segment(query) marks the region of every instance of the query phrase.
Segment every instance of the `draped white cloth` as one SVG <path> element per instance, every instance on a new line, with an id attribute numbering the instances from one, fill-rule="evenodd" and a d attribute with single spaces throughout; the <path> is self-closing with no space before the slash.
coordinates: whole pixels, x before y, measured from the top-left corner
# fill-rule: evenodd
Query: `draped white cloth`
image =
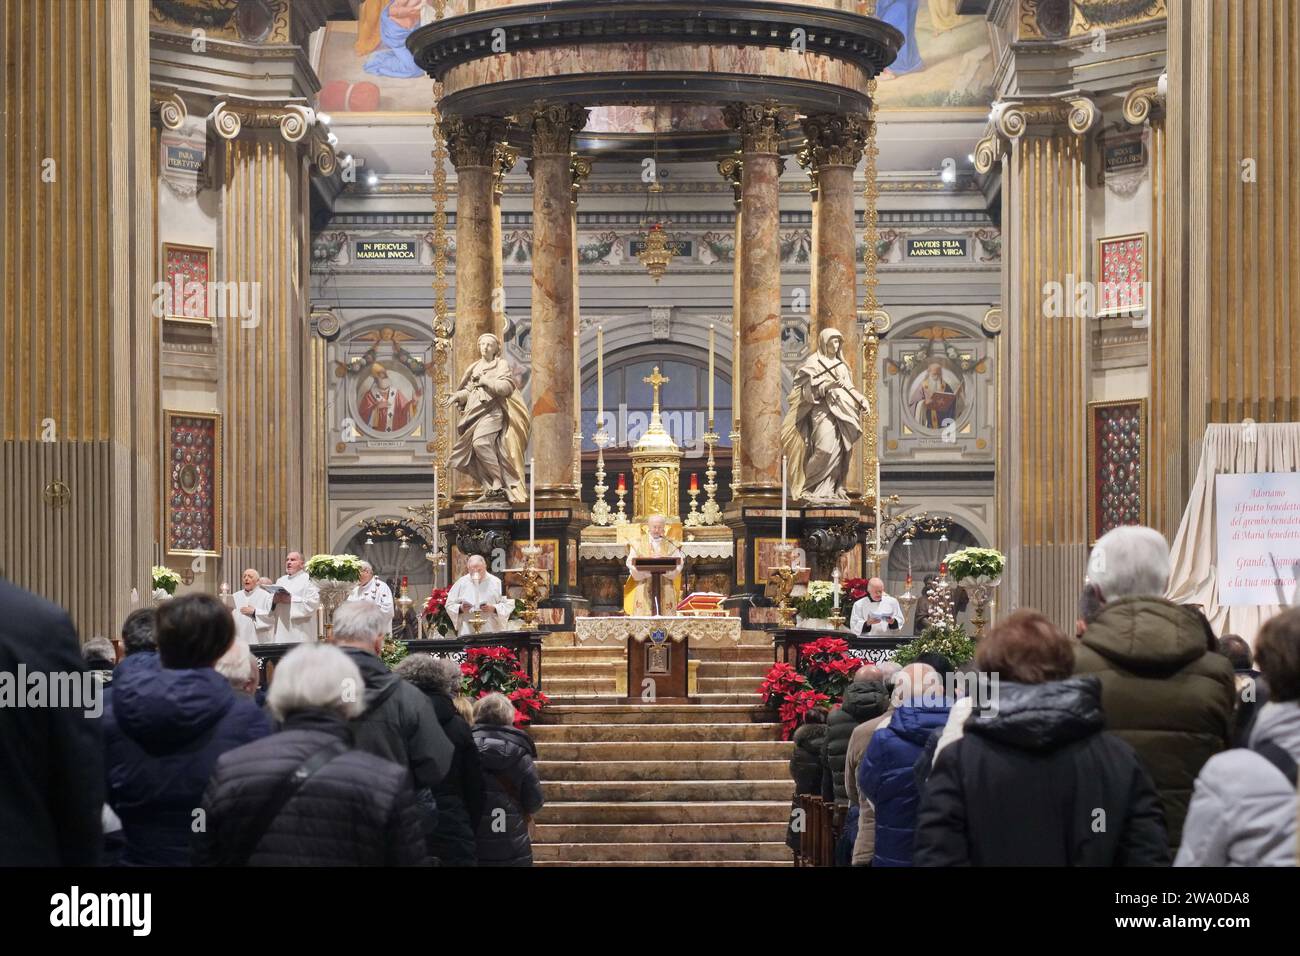
<path id="1" fill-rule="evenodd" d="M 1215 511 L 1215 475 L 1263 472 L 1292 472 L 1300 470 L 1300 423 L 1229 423 L 1208 425 L 1203 440 L 1200 465 L 1171 552 L 1172 566 L 1167 596 L 1174 603 L 1200 605 L 1217 634 L 1235 633 L 1252 643 L 1262 624 L 1282 609 L 1280 605 L 1219 606 L 1216 570 L 1218 544 Z"/>

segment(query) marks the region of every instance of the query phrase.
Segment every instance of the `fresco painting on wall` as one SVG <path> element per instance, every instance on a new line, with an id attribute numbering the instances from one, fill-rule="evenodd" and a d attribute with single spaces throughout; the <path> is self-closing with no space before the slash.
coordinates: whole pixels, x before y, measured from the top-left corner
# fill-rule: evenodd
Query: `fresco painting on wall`
<path id="1" fill-rule="evenodd" d="M 993 98 L 993 63 L 987 25 L 982 15 L 957 15 L 958 0 L 879 0 L 876 16 L 899 29 L 906 39 L 896 61 L 880 78 L 877 95 L 880 109 L 959 108 L 986 107 Z M 317 71 L 322 83 L 321 108 L 330 112 L 407 112 L 427 114 L 430 106 L 430 82 L 405 49 L 405 38 L 414 30 L 434 19 L 434 0 L 363 0 L 357 21 L 329 21 Z M 718 107 L 699 104 L 673 104 L 665 117 L 646 105 L 607 106 L 595 109 L 587 130 L 594 132 L 651 132 L 657 124 L 660 130 L 710 130 L 723 128 Z"/>

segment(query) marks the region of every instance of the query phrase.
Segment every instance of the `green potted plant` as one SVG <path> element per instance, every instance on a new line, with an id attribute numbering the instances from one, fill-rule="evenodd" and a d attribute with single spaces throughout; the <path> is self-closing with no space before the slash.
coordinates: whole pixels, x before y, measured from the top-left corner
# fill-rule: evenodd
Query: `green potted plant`
<path id="1" fill-rule="evenodd" d="M 828 581 L 810 581 L 803 595 L 794 599 L 793 604 L 799 616 L 798 627 L 827 629 L 831 627 L 828 619 L 833 609 L 833 584 Z"/>

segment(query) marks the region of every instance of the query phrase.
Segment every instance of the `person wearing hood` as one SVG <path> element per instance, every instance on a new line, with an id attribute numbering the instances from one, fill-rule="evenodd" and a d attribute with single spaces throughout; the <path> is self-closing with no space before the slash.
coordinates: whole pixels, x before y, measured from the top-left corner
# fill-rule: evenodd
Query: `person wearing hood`
<path id="1" fill-rule="evenodd" d="M 360 694 L 340 693 L 340 688 L 359 687 L 362 679 L 357 666 L 338 648 L 315 642 L 297 645 L 277 666 L 267 702 L 280 727 L 279 732 L 222 754 L 202 800 L 206 824 L 195 837 L 194 864 L 202 866 L 411 866 L 425 862 L 426 856 L 409 770 L 392 762 L 356 748 L 351 721 L 364 708 Z"/>
<path id="2" fill-rule="evenodd" d="M 1198 611 L 1163 599 L 1170 571 L 1170 552 L 1163 536 L 1156 530 L 1136 525 L 1113 529 L 1097 541 L 1088 562 L 1088 583 L 1103 604 L 1076 644 L 1074 674 L 1097 676 L 1101 682 L 1101 704 L 1107 728 L 1132 746 L 1154 783 L 1162 801 L 1171 849 L 1176 852 L 1196 776 L 1207 760 L 1230 745 L 1235 693 L 1232 666 L 1224 656 L 1208 651 L 1205 627 Z"/>
<path id="3" fill-rule="evenodd" d="M 217 598 L 204 594 L 189 594 L 163 602 L 157 611 L 157 651 L 128 655 L 116 669 L 103 714 L 108 803 L 122 824 L 125 841 L 122 863 L 129 866 L 187 866 L 190 862 L 196 811 L 220 755 L 271 733 L 271 720 L 247 697 L 237 694 L 214 666 L 235 640 L 231 614 Z"/>
<path id="4" fill-rule="evenodd" d="M 463 678 L 460 665 L 450 658 L 437 658 L 427 654 L 412 654 L 400 663 L 395 672 L 423 692 L 432 706 L 442 728 L 456 750 L 450 770 L 433 792 L 438 808 L 437 824 L 428 841 L 430 853 L 443 866 L 473 866 L 476 862 L 476 832 L 483 808 L 484 786 L 478 751 L 470 726 L 458 712 L 453 700 L 458 694 Z"/>
<path id="5" fill-rule="evenodd" d="M 819 708 L 810 711 L 804 718 L 805 722 L 795 730 L 792 739 L 794 746 L 788 767 L 795 787 L 787 830 L 786 845 L 797 854 L 800 850 L 802 833 L 806 832 L 807 820 L 800 821 L 802 825 L 796 829 L 796 813 L 800 796 L 810 794 L 824 796 L 823 784 L 827 775 L 823 763 L 823 746 L 827 732 L 826 712 Z"/>
<path id="6" fill-rule="evenodd" d="M 477 828 L 477 856 L 479 866 L 531 866 L 533 861 L 530 832 L 533 816 L 543 807 L 544 799 L 535 763 L 536 747 L 526 731 L 513 727 L 516 711 L 510 699 L 502 693 L 490 693 L 476 701 L 473 736 L 479 753 L 485 787 L 483 812 Z"/>
<path id="7" fill-rule="evenodd" d="M 1174 866 L 1294 866 L 1298 864 L 1297 829 L 1297 763 L 1300 759 L 1300 609 L 1292 608 L 1266 621 L 1256 641 L 1255 661 L 1270 689 L 1271 699 L 1259 708 L 1249 732 L 1248 747 L 1230 749 L 1209 759 L 1198 776 Z"/>
<path id="8" fill-rule="evenodd" d="M 932 733 L 944 727 L 950 708 L 939 674 L 927 664 L 913 662 L 898 673 L 893 696 L 895 706 L 888 723 L 879 727 L 873 735 L 858 769 L 857 783 L 860 794 L 868 799 L 874 809 L 875 836 L 872 866 L 911 866 L 919 795 L 914 767 Z"/>
<path id="9" fill-rule="evenodd" d="M 1167 866 L 1170 858 L 1160 803 L 1154 787 L 1131 746 L 1104 730 L 1100 680 L 1094 676 L 1070 677 L 1074 658 L 1071 641 L 1035 610 L 1018 610 L 999 622 L 979 644 L 975 663 L 981 672 L 999 675 L 996 698 L 974 709 L 961 736 L 941 750 L 927 780 L 918 815 L 913 863 L 917 866 Z"/>

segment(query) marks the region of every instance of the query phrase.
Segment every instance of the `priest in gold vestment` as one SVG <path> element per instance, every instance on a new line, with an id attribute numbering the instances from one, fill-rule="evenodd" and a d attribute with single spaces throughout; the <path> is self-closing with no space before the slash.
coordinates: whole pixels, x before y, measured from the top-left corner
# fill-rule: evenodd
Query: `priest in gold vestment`
<path id="1" fill-rule="evenodd" d="M 656 514 L 647 518 L 644 533 L 638 541 L 631 543 L 627 560 L 629 576 L 625 584 L 624 612 L 632 616 L 650 616 L 654 614 L 651 591 L 653 580 L 650 572 L 636 570 L 634 559 L 640 557 L 677 557 L 676 570 L 661 576 L 660 611 L 662 616 L 676 615 L 676 607 L 680 599 L 679 583 L 685 557 L 678 545 L 666 535 L 667 522 L 664 515 Z"/>

